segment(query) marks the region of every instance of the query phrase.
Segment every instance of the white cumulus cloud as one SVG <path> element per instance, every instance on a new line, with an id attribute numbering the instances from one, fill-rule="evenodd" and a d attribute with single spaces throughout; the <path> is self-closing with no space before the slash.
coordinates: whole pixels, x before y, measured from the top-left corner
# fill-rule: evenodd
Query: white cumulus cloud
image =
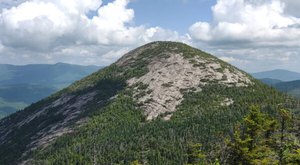
<path id="1" fill-rule="evenodd" d="M 298 1 L 286 0 L 217 0 L 217 3 L 212 8 L 213 21 L 209 22 L 205 22 L 199 21 L 190 26 L 189 33 L 195 43 L 205 44 L 210 48 L 212 52 L 215 52 L 224 59 L 239 66 L 247 70 L 258 70 L 262 68 L 258 60 L 264 61 L 264 65 L 271 68 L 284 64 L 288 66 L 293 63 L 293 60 L 300 60 L 300 51 L 297 52 L 298 56 L 288 56 L 288 54 L 295 54 L 295 50 L 300 50 L 300 22 L 299 13 L 298 15 L 290 10 L 297 8 L 299 12 L 300 3 Z M 249 61 L 248 65 L 245 65 L 244 60 Z M 231 53 L 234 51 L 239 51 L 239 54 Z M 250 52 L 255 49 L 255 53 Z M 295 70 L 295 67 L 289 69 Z M 213 50 L 218 48 L 218 51 Z"/>
<path id="2" fill-rule="evenodd" d="M 190 35 L 196 40 L 211 41 L 216 43 L 225 41 L 230 42 L 242 41 L 245 42 L 259 42 L 273 44 L 277 45 L 282 43 L 275 42 L 284 40 L 299 42 L 300 40 L 300 28 L 298 27 L 300 24 L 300 19 L 298 18 L 284 13 L 285 3 L 276 0 L 255 2 L 243 0 L 218 0 L 217 4 L 212 7 L 212 10 L 214 18 L 214 22 L 210 23 L 204 22 L 198 22 L 190 27 Z"/>
<path id="3" fill-rule="evenodd" d="M 165 40 L 178 40 L 179 36 L 175 31 L 167 30 L 160 27 L 147 27 L 142 25 L 134 26 L 134 20 L 135 14 L 133 9 L 128 8 L 129 0 L 115 0 L 107 4 L 103 5 L 102 0 L 29 0 L 25 1 L 20 0 L 16 1 L 6 1 L 0 2 L 1 11 L 0 12 L 0 33 L 1 43 L 7 52 L 0 55 L 0 61 L 6 61 L 20 54 L 21 59 L 25 54 L 33 59 L 35 54 L 38 63 L 43 59 L 44 63 L 51 62 L 49 59 L 56 61 L 65 60 L 69 59 L 71 52 L 74 58 L 81 55 L 75 50 L 91 48 L 89 51 L 90 54 L 97 54 L 94 58 L 94 65 L 101 61 L 101 56 L 111 50 L 116 51 L 116 49 L 124 50 L 124 47 L 131 48 L 147 42 L 160 39 Z M 93 46 L 104 47 L 106 48 L 97 53 Z M 73 49 L 73 51 L 68 51 L 68 56 L 58 52 Z M 22 63 L 26 63 L 29 58 L 18 60 Z M 78 63 L 82 62 L 81 59 L 73 62 Z M 91 62 L 93 57 L 88 57 Z M 18 63 L 16 59 L 13 63 Z"/>

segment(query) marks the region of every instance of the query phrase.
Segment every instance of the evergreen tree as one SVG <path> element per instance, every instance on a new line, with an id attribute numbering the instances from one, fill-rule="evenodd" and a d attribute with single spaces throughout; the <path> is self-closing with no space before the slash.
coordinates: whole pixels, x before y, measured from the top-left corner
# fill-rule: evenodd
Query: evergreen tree
<path id="1" fill-rule="evenodd" d="M 274 149 L 267 144 L 270 144 L 271 135 L 275 133 L 276 122 L 268 117 L 259 110 L 261 109 L 257 106 L 251 106 L 249 114 L 245 117 L 243 121 L 243 125 L 238 128 L 235 132 L 231 141 L 228 142 L 229 150 L 232 158 L 231 161 L 232 164 L 245 164 L 243 165 L 252 164 L 278 164 L 276 157 L 276 153 Z"/>
<path id="2" fill-rule="evenodd" d="M 206 156 L 203 151 L 202 149 L 202 145 L 198 143 L 192 145 L 190 145 L 188 149 L 188 164 L 186 165 L 200 165 L 198 164 L 202 165 L 206 164 L 206 159 L 205 161 Z"/>

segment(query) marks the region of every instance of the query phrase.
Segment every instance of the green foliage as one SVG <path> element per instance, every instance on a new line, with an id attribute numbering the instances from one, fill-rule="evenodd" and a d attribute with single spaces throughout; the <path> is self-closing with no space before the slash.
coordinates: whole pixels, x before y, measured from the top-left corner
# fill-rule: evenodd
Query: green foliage
<path id="1" fill-rule="evenodd" d="M 202 164 L 203 164 L 207 163 L 205 159 L 206 157 L 206 156 L 202 149 L 202 145 L 198 143 L 190 145 L 189 145 L 188 149 L 187 153 L 188 151 L 188 164 L 186 165 Z"/>
<path id="2" fill-rule="evenodd" d="M 300 164 L 300 148 L 296 148 L 298 149 L 293 149 L 289 152 L 284 153 L 284 157 L 283 158 L 285 161 L 285 163 L 290 165 L 294 164 L 297 165 L 295 164 Z"/>
<path id="3" fill-rule="evenodd" d="M 294 142 L 299 140 L 298 137 L 294 136 L 292 132 L 290 132 L 290 124 L 288 124 L 292 122 L 292 114 L 287 110 L 283 109 L 279 110 L 278 116 L 278 120 L 271 118 L 267 115 L 261 112 L 260 108 L 257 106 L 252 106 L 249 113 L 243 120 L 242 126 L 240 126 L 235 132 L 232 140 L 227 141 L 228 149 L 227 153 L 230 153 L 229 164 L 264 164 L 268 165 L 275 164 L 299 164 L 299 144 Z"/>
<path id="4" fill-rule="evenodd" d="M 140 164 L 138 160 L 136 160 L 132 162 L 131 165 L 142 165 L 141 162 Z"/>
<path id="5" fill-rule="evenodd" d="M 231 162 L 235 164 L 277 164 L 278 162 L 277 160 L 273 160 L 276 155 L 272 149 L 268 146 L 270 135 L 274 134 L 275 120 L 270 119 L 264 114 L 260 110 L 258 106 L 251 106 L 249 114 L 243 119 L 243 127 L 235 131 L 233 139 L 233 142 L 228 144 L 230 148 L 230 152 L 232 156 Z"/>

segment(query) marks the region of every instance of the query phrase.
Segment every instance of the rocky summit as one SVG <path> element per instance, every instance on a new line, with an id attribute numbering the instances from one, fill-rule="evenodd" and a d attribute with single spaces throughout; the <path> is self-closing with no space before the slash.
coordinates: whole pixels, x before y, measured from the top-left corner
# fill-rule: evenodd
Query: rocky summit
<path id="1" fill-rule="evenodd" d="M 210 82 L 214 82 L 228 86 L 247 86 L 252 84 L 249 76 L 242 72 L 228 65 L 212 56 L 203 56 L 195 54 L 185 54 L 180 51 L 182 45 L 178 44 L 178 47 L 169 43 L 168 47 L 169 51 L 156 52 L 152 58 L 145 56 L 143 60 L 147 61 L 147 73 L 141 76 L 128 79 L 127 83 L 129 87 L 135 86 L 138 84 L 142 84 L 148 87 L 139 91 L 138 87 L 133 88 L 134 96 L 140 96 L 135 100 L 140 104 L 141 104 L 146 116 L 147 120 L 151 120 L 157 118 L 159 115 L 169 113 L 168 118 L 175 111 L 177 106 L 183 101 L 183 91 L 193 89 L 197 91 L 201 91 L 201 88 Z M 126 65 L 136 63 L 139 55 L 150 50 L 161 49 L 160 47 L 162 43 L 156 42 L 145 46 L 139 49 L 140 54 L 136 53 L 133 55 L 130 53 L 126 55 L 115 64 L 121 67 L 131 67 Z M 192 55 L 192 57 L 187 57 L 187 55 Z"/>
<path id="2" fill-rule="evenodd" d="M 285 105 L 296 112 L 295 100 L 261 83 L 244 72 L 221 60 L 209 54 L 182 43 L 172 42 L 153 42 L 131 51 L 113 64 L 99 71 L 94 73 L 51 96 L 31 105 L 25 109 L 0 120 L 0 164 L 130 164 L 134 163 L 151 164 L 186 164 L 191 162 L 191 146 L 202 146 L 196 151 L 206 156 L 206 162 L 211 162 L 221 157 L 222 163 L 226 164 L 225 156 L 221 154 L 225 149 L 221 147 L 224 143 L 226 137 L 230 139 L 236 126 L 249 112 L 249 106 L 254 105 L 259 107 L 265 112 L 276 117 L 278 110 L 278 105 Z"/>

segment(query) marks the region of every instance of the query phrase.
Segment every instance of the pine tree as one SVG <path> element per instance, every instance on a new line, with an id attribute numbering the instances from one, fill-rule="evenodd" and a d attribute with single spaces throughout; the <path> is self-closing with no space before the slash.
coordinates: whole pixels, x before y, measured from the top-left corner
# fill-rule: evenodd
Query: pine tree
<path id="1" fill-rule="evenodd" d="M 205 164 L 206 162 L 205 157 L 206 159 L 206 156 L 203 151 L 202 149 L 202 145 L 198 143 L 195 144 L 191 145 L 190 145 L 188 149 L 188 164 L 186 165 L 192 165 Z"/>
<path id="2" fill-rule="evenodd" d="M 229 151 L 232 157 L 231 162 L 233 164 L 245 164 L 243 165 L 252 164 L 278 164 L 278 160 L 276 158 L 276 153 L 274 149 L 268 145 L 270 143 L 272 135 L 275 131 L 276 126 L 276 122 L 268 117 L 259 110 L 261 109 L 257 106 L 251 106 L 249 114 L 245 117 L 243 121 L 243 125 L 238 128 L 235 132 L 231 141 L 228 141 Z"/>
<path id="3" fill-rule="evenodd" d="M 286 110 L 285 109 L 281 109 L 279 112 L 280 118 L 280 136 L 279 153 L 279 163 L 282 164 L 283 164 L 283 161 L 285 146 L 286 145 L 285 140 L 286 135 L 285 132 L 289 123 L 291 122 L 291 117 L 290 113 Z"/>

